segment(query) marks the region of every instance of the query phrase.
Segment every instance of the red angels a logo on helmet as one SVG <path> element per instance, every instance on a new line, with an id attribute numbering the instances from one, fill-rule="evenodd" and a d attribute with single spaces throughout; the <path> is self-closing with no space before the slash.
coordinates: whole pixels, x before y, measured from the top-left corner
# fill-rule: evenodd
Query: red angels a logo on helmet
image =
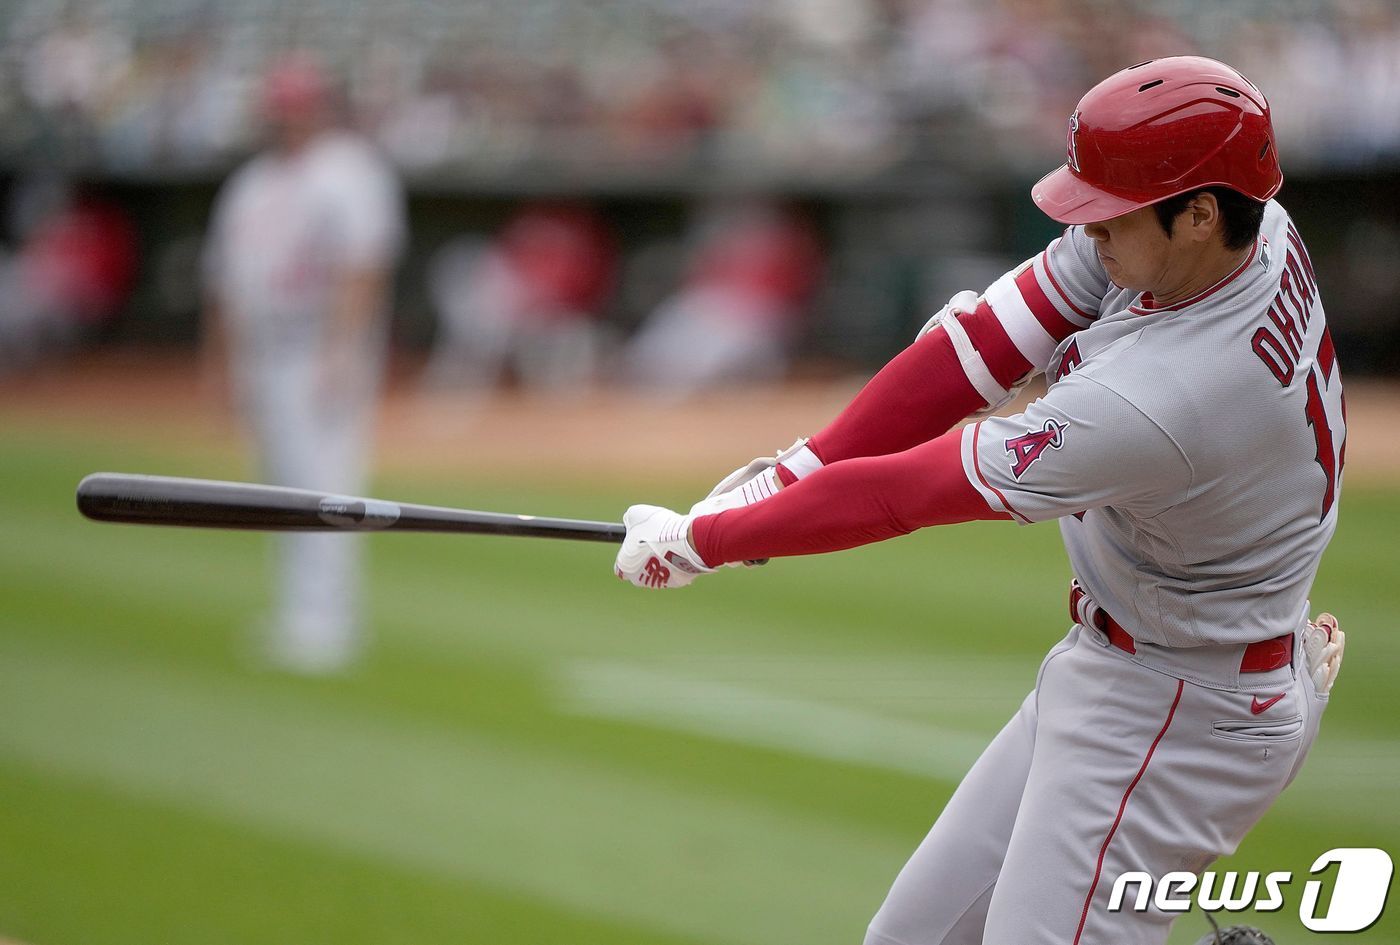
<path id="1" fill-rule="evenodd" d="M 1011 460 L 1011 471 L 1015 479 L 1019 480 L 1024 474 L 1041 456 L 1046 449 L 1060 449 L 1064 441 L 1064 432 L 1070 425 L 1051 419 L 1047 419 L 1040 430 L 1031 431 L 1019 436 L 1007 439 L 1004 444 Z"/>
<path id="2" fill-rule="evenodd" d="M 1070 117 L 1067 138 L 1067 165 L 1075 172 L 1079 172 L 1080 168 L 1077 150 L 1077 135 L 1079 130 L 1080 114 L 1077 109 Z"/>

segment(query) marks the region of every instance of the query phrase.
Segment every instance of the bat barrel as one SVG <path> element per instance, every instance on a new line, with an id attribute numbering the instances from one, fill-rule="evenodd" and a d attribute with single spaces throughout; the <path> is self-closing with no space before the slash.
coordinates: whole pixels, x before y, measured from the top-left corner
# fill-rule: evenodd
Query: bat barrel
<path id="1" fill-rule="evenodd" d="M 81 514 L 98 521 L 154 525 L 276 531 L 401 531 L 491 534 L 622 543 L 626 527 L 617 523 L 551 518 L 407 504 L 265 485 L 184 478 L 106 473 L 94 473 L 77 486 L 77 504 Z"/>
<path id="2" fill-rule="evenodd" d="M 121 523 L 220 528 L 288 530 L 308 527 L 307 512 L 315 509 L 321 493 L 246 483 L 109 473 L 95 473 L 84 478 L 77 488 L 77 505 L 82 514 L 93 520 Z"/>

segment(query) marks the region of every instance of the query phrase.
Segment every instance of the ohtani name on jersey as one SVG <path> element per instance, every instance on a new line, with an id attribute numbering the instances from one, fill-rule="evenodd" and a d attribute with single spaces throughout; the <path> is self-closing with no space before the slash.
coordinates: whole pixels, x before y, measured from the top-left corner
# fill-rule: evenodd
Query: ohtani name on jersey
<path id="1" fill-rule="evenodd" d="M 1313 316 L 1313 310 L 1317 295 L 1316 277 L 1309 257 L 1292 225 L 1287 228 L 1287 245 L 1280 287 L 1268 310 L 1268 322 L 1257 328 L 1251 340 L 1252 349 L 1283 387 L 1288 387 L 1294 378 L 1298 361 L 1304 345 L 1303 337 Z"/>
<path id="2" fill-rule="evenodd" d="M 1335 501 L 1337 481 L 1345 461 L 1345 395 L 1339 389 L 1340 423 L 1328 416 L 1322 391 L 1331 391 L 1335 382 L 1336 352 L 1329 330 L 1324 326 L 1311 350 L 1305 349 L 1303 336 L 1313 318 L 1317 292 L 1316 277 L 1308 255 L 1292 224 L 1287 227 L 1287 249 L 1279 289 L 1268 309 L 1268 323 L 1258 326 L 1251 339 L 1252 349 L 1284 389 L 1288 388 L 1297 376 L 1306 375 L 1306 403 L 1304 416 L 1313 433 L 1316 445 L 1316 459 L 1325 478 L 1320 521 L 1325 520 Z"/>

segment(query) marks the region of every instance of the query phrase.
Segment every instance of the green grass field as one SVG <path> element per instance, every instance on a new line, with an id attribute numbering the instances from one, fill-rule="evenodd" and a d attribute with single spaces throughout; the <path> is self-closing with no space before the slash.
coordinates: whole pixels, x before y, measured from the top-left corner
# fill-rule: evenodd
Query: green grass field
<path id="1" fill-rule="evenodd" d="M 965 768 L 1029 689 L 1041 653 L 1063 633 L 1066 568 L 1055 527 L 961 526 L 826 558 L 780 561 L 758 572 L 727 571 L 683 593 L 644 594 L 611 578 L 608 547 L 511 539 L 376 535 L 371 546 L 374 645 L 365 664 L 343 679 L 297 679 L 266 671 L 250 656 L 249 631 L 262 613 L 268 567 L 262 536 L 94 525 L 75 514 L 71 489 L 85 472 L 108 468 L 229 477 L 226 461 L 30 429 L 0 438 L 0 934 L 40 945 L 191 943 L 550 943 L 628 945 L 808 945 L 859 942 L 869 916 Z M 1313 598 L 1339 614 L 1350 636 L 1345 671 L 1309 766 L 1229 865 L 1305 874 L 1315 857 L 1334 846 L 1378 846 L 1400 853 L 1395 679 L 1400 666 L 1396 557 L 1400 491 L 1353 488 L 1344 497 L 1342 523 Z M 539 485 L 392 479 L 375 486 L 386 497 L 544 514 L 615 519 L 630 501 L 686 502 L 701 484 L 579 492 Z M 1296 886 L 1283 912 L 1258 918 L 1285 945 L 1303 940 Z M 1343 941 L 1400 944 L 1395 916 Z M 1172 943 L 1193 942 L 1206 925 L 1195 913 L 1178 922 Z"/>

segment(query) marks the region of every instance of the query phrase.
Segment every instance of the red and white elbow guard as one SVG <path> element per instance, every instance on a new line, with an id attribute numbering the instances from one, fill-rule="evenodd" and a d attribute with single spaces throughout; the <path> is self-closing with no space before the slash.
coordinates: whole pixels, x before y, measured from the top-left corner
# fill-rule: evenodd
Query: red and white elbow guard
<path id="1" fill-rule="evenodd" d="M 918 334 L 918 339 L 939 327 L 943 328 L 953 348 L 964 374 L 969 382 L 986 403 L 985 407 L 970 414 L 971 419 L 982 419 L 993 414 L 1012 401 L 1029 382 L 1034 372 L 1028 372 L 1007 388 L 1002 386 L 993 375 L 982 354 L 976 347 L 959 321 L 959 316 L 972 315 L 983 300 L 970 290 L 963 290 L 954 295 L 945 306 L 928 321 Z"/>

